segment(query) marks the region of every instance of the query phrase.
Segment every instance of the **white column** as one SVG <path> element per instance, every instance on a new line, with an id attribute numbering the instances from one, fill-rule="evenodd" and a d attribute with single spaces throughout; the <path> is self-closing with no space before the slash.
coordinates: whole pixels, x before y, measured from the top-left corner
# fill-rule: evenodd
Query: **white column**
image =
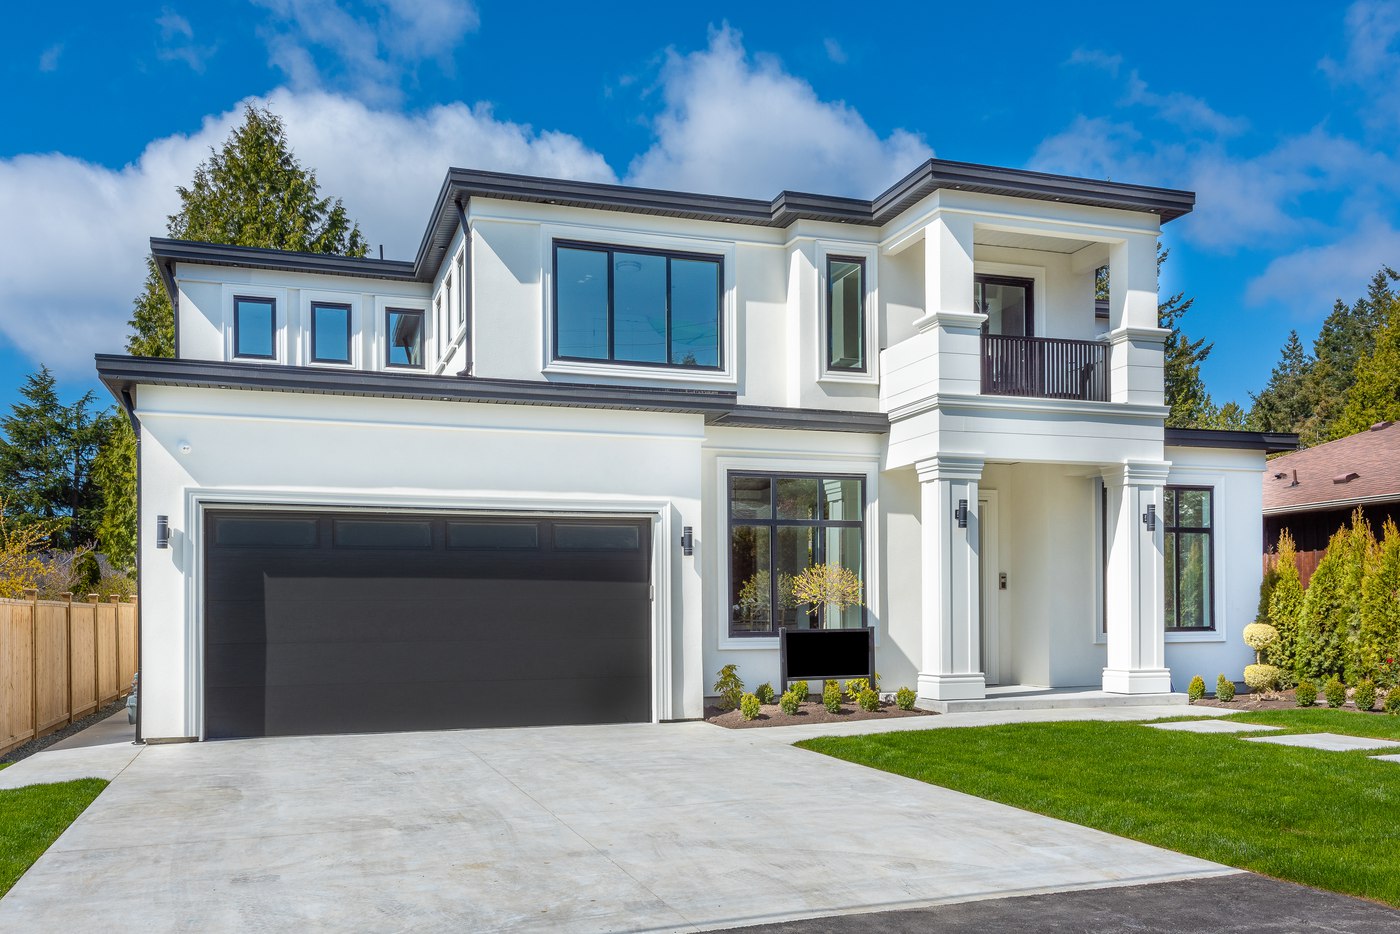
<path id="1" fill-rule="evenodd" d="M 980 607 L 978 487 L 984 462 L 974 458 L 935 457 L 915 464 L 921 487 L 922 583 L 922 653 L 918 687 L 919 698 L 927 700 L 975 699 L 985 697 L 985 677 L 980 665 Z M 955 511 L 965 502 L 968 522 L 960 529 Z"/>
<path id="2" fill-rule="evenodd" d="M 1107 629 L 1107 665 L 1103 672 L 1103 691 L 1126 694 L 1169 693 L 1171 672 L 1164 665 L 1163 545 L 1164 541 L 1163 488 L 1170 465 L 1164 462 L 1131 462 L 1103 471 L 1107 491 L 1109 534 L 1105 610 Z M 1146 520 L 1150 506 L 1155 514 L 1155 528 L 1149 530 Z"/>
<path id="3" fill-rule="evenodd" d="M 931 394 L 980 394 L 981 328 L 987 317 L 976 312 L 974 305 L 974 223 L 968 215 L 940 215 L 932 219 L 925 230 L 925 314 L 913 323 L 917 332 L 901 355 L 919 355 L 937 362 L 931 373 L 921 374 L 927 392 Z"/>

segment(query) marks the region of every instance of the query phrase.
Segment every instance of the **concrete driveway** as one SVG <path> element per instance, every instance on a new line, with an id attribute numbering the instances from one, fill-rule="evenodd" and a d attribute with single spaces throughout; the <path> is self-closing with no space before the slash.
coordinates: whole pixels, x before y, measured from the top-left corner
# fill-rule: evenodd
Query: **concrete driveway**
<path id="1" fill-rule="evenodd" d="M 768 731 L 729 732 L 703 723 L 681 724 L 269 739 L 144 748 L 0 904 L 0 930 L 79 930 L 119 926 L 148 931 L 290 930 L 615 931 L 708 929 L 1016 895 L 1215 876 L 1235 870 L 793 748 Z"/>

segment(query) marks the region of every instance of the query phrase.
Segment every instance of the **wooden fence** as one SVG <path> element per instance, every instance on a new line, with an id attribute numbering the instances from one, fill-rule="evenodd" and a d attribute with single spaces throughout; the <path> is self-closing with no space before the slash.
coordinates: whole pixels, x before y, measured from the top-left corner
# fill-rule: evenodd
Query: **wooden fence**
<path id="1" fill-rule="evenodd" d="M 28 741 L 54 731 L 128 693 L 137 665 L 137 618 L 135 597 L 124 603 L 115 598 L 102 603 L 94 593 L 85 601 L 74 601 L 70 595 L 59 601 L 40 601 L 32 590 L 30 600 L 0 599 L 0 755 Z"/>

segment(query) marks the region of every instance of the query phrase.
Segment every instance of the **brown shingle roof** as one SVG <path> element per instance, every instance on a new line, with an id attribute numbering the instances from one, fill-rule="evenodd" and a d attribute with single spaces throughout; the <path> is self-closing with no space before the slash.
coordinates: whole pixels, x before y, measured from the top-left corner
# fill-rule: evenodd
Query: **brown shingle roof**
<path id="1" fill-rule="evenodd" d="M 1289 512 L 1366 502 L 1400 501 L 1400 424 L 1383 422 L 1369 430 L 1341 439 L 1278 457 L 1268 462 L 1263 481 L 1263 504 L 1265 513 Z"/>

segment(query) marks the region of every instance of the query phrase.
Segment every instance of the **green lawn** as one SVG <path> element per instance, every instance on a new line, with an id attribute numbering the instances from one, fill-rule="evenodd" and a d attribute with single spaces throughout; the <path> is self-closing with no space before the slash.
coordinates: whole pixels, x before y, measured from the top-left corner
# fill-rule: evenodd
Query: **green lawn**
<path id="1" fill-rule="evenodd" d="M 1337 753 L 1245 742 L 1235 736 L 1193 734 L 1149 729 L 1138 723 L 1064 722 L 928 730 L 806 740 L 796 745 L 829 755 L 1270 876 L 1400 905 L 1400 764 L 1377 761 L 1360 752 Z M 1319 709 L 1249 713 L 1234 718 L 1306 732 L 1329 731 L 1400 739 L 1400 719 Z"/>
<path id="2" fill-rule="evenodd" d="M 32 785 L 14 789 L 0 790 L 0 896 L 7 892 L 48 847 L 96 797 L 108 783 L 100 779 L 83 779 L 61 783 Z"/>

